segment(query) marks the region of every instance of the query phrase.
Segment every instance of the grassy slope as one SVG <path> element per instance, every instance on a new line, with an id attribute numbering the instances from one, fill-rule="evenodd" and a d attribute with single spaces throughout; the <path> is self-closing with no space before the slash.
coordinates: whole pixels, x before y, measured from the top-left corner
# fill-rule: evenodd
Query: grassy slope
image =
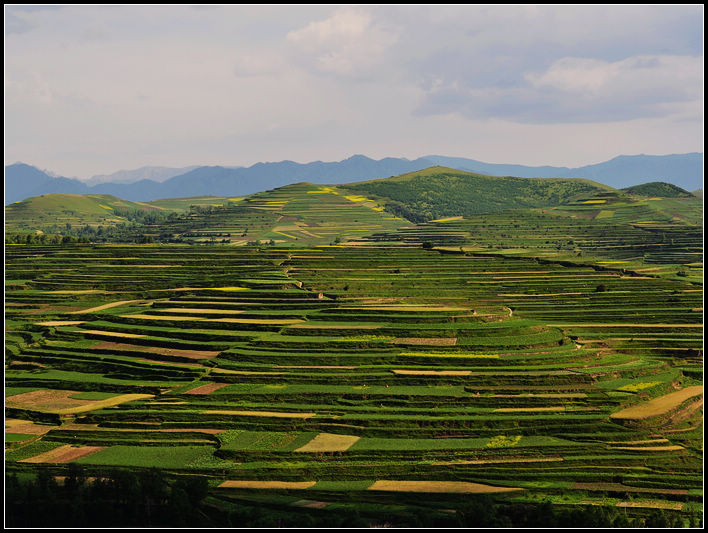
<path id="1" fill-rule="evenodd" d="M 47 225 L 63 225 L 67 223 L 74 225 L 112 225 L 126 220 L 116 214 L 116 210 L 162 211 L 164 208 L 145 203 L 127 201 L 108 195 L 48 194 L 26 199 L 12 204 L 6 207 L 5 212 L 7 229 L 39 229 Z"/>
<path id="2" fill-rule="evenodd" d="M 693 194 L 675 185 L 663 182 L 653 182 L 626 188 L 621 190 L 630 194 L 644 196 L 670 198 L 690 198 L 694 196 Z"/>
<path id="3" fill-rule="evenodd" d="M 499 212 L 510 209 L 554 206 L 563 204 L 582 196 L 605 191 L 613 191 L 611 187 L 583 179 L 551 179 L 504 177 L 493 177 L 441 167 L 432 167 L 424 170 L 391 178 L 349 184 L 344 187 L 362 194 L 374 195 L 387 199 L 387 209 L 419 222 L 452 216 Z"/>

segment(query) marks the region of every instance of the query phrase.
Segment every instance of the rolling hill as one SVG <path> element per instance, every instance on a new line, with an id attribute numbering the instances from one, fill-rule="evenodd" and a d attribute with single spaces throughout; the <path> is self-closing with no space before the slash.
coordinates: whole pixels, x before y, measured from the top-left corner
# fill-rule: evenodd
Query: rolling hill
<path id="1" fill-rule="evenodd" d="M 126 201 L 109 195 L 88 195 L 59 193 L 39 196 L 30 198 L 11 204 L 5 208 L 5 223 L 7 229 L 16 230 L 46 230 L 52 226 L 63 228 L 82 225 L 97 226 L 109 226 L 137 219 L 136 215 L 145 214 L 153 214 L 165 211 L 164 208 L 143 203 Z"/>
<path id="2" fill-rule="evenodd" d="M 579 196 L 612 189 L 608 186 L 582 179 L 497 177 L 488 176 L 442 167 L 432 167 L 427 169 L 387 179 L 355 183 L 343 187 L 361 194 L 368 194 L 386 199 L 386 209 L 415 222 L 422 222 L 452 216 L 465 216 L 504 211 L 510 209 L 557 206 L 569 202 Z"/>

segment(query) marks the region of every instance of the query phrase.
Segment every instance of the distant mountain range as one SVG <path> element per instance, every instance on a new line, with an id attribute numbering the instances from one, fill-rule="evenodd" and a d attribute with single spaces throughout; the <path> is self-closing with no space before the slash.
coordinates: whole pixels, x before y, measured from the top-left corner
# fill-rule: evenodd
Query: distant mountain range
<path id="1" fill-rule="evenodd" d="M 148 166 L 133 170 L 123 170 L 107 175 L 97 175 L 85 180 L 86 184 L 91 186 L 102 183 L 133 183 L 145 179 L 158 182 L 163 182 L 175 176 L 183 174 L 196 168 L 199 166 L 193 166 L 178 168 L 154 166 Z"/>
<path id="2" fill-rule="evenodd" d="M 287 161 L 268 163 L 258 163 L 250 167 L 201 166 L 184 168 L 148 167 L 132 171 L 121 171 L 110 175 L 96 176 L 86 181 L 53 176 L 30 165 L 19 163 L 5 167 L 5 205 L 30 197 L 51 193 L 86 194 L 108 194 L 132 201 L 148 201 L 157 199 L 212 195 L 219 196 L 240 196 L 304 181 L 321 184 L 340 184 L 387 177 L 416 171 L 438 165 L 493 176 L 587 178 L 619 189 L 654 181 L 668 182 L 688 190 L 702 189 L 703 184 L 703 153 L 690 153 L 661 156 L 639 155 L 617 157 L 605 162 L 576 168 L 545 166 L 534 167 L 520 165 L 492 164 L 465 158 L 438 156 L 428 156 L 412 160 L 401 158 L 387 158 L 375 160 L 362 155 L 356 155 L 339 162 L 314 162 L 303 164 Z"/>

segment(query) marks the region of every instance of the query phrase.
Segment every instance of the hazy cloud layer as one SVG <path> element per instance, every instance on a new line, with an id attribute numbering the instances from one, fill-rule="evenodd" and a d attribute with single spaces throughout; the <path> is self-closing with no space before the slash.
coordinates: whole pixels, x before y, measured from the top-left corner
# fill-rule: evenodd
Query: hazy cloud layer
<path id="1" fill-rule="evenodd" d="M 578 166 L 626 153 L 672 153 L 702 150 L 703 85 L 702 6 L 279 6 L 217 6 L 205 9 L 182 6 L 65 6 L 60 9 L 23 6 L 5 7 L 5 100 L 6 162 L 22 161 L 80 177 L 149 165 L 181 166 L 195 164 L 248 165 L 260 160 L 336 160 L 361 152 L 372 157 L 399 156 L 414 158 L 435 152 L 497 162 Z"/>

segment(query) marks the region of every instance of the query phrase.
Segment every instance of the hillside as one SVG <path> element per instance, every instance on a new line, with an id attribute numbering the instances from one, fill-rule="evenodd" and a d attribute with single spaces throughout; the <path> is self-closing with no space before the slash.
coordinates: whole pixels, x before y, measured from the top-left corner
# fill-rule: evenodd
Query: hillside
<path id="1" fill-rule="evenodd" d="M 56 231 L 70 227 L 82 225 L 97 226 L 110 226 L 138 219 L 149 220 L 151 214 L 153 221 L 156 214 L 165 211 L 163 208 L 143 203 L 126 201 L 109 195 L 51 194 L 29 198 L 12 204 L 5 208 L 5 220 L 6 230 L 51 230 L 52 225 L 57 227 Z"/>
<path id="2" fill-rule="evenodd" d="M 625 193 L 641 196 L 667 198 L 690 198 L 694 196 L 693 194 L 686 190 L 669 183 L 661 182 L 653 182 L 622 189 Z"/>
<path id="3" fill-rule="evenodd" d="M 410 226 L 408 222 L 385 212 L 382 206 L 361 196 L 353 195 L 334 186 L 320 186 L 309 183 L 299 183 L 259 193 L 244 198 L 234 197 L 220 203 L 216 202 L 194 206 L 189 213 L 167 222 L 144 228 L 145 234 L 157 239 L 170 238 L 179 242 L 217 242 L 240 245 L 260 242 L 284 245 L 323 244 L 357 239 L 381 231 L 393 231 L 403 226 Z M 175 207 L 179 204 L 174 200 L 154 202 L 161 205 Z"/>
<path id="4" fill-rule="evenodd" d="M 342 187 L 363 194 L 375 195 L 385 200 L 387 210 L 417 223 L 452 216 L 466 216 L 499 212 L 511 209 L 547 207 L 565 204 L 580 196 L 612 189 L 608 186 L 581 179 L 553 179 L 506 177 L 492 177 L 438 166 L 392 178 L 350 184 Z"/>

